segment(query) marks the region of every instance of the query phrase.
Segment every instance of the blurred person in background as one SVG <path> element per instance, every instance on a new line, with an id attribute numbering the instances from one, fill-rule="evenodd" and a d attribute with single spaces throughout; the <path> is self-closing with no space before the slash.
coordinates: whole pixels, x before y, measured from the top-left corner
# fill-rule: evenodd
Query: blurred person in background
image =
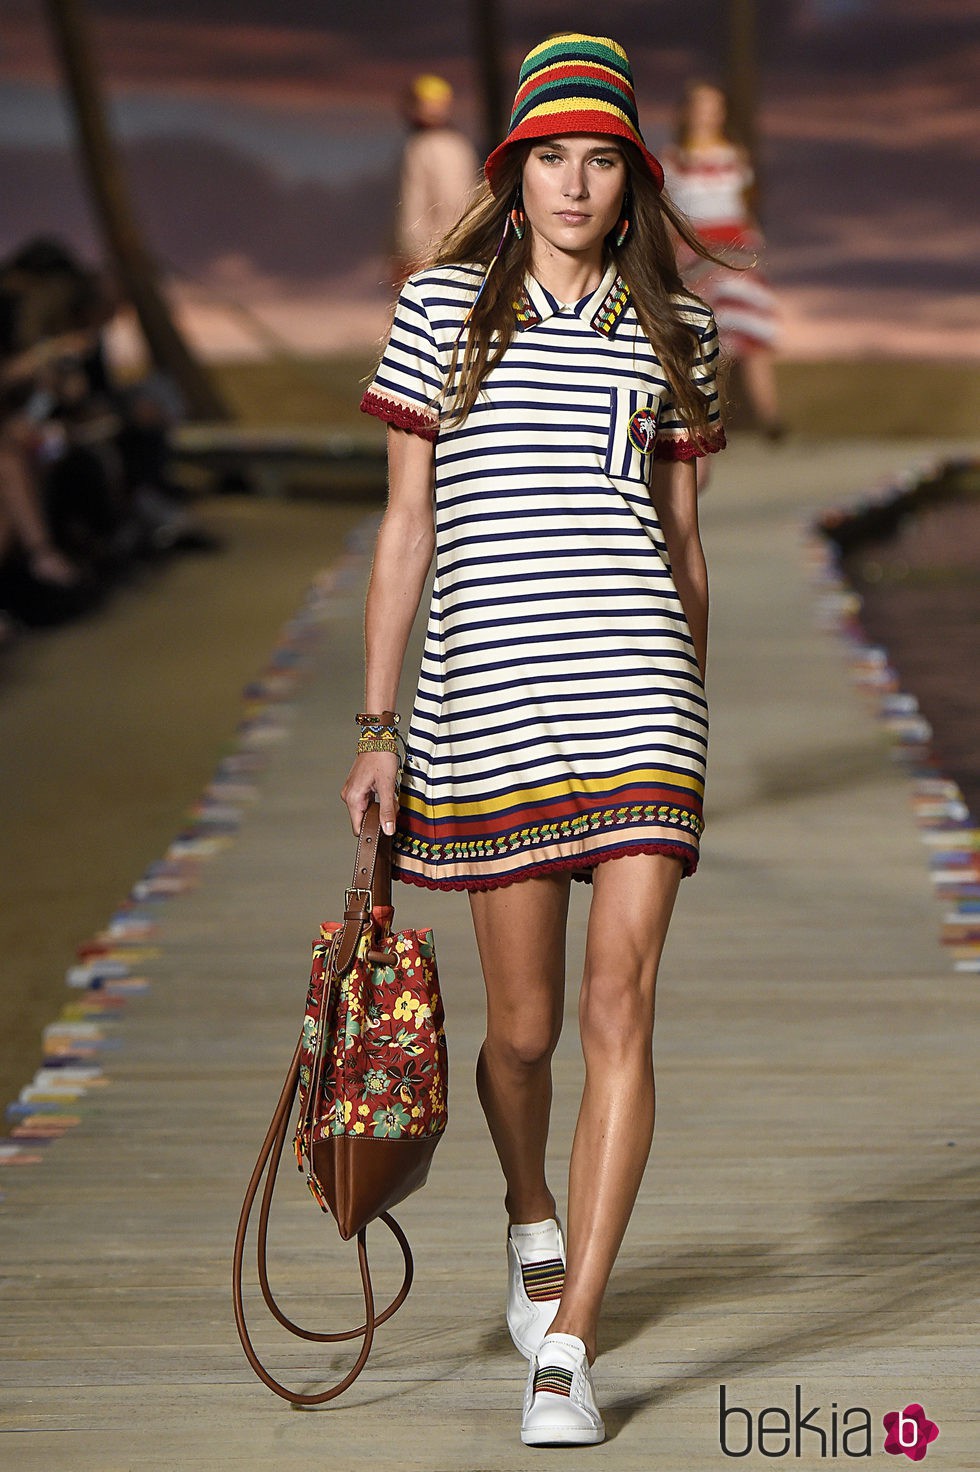
<path id="1" fill-rule="evenodd" d="M 698 80 L 687 85 L 679 111 L 674 145 L 665 150 L 662 158 L 669 195 L 696 228 L 699 238 L 715 252 L 744 266 L 760 256 L 765 243 L 751 209 L 755 178 L 748 154 L 728 134 L 728 102 L 720 87 Z M 678 266 L 686 284 L 714 309 L 724 356 L 739 364 L 751 407 L 766 437 L 774 441 L 783 436 L 773 362 L 773 348 L 776 337 L 776 301 L 770 286 L 758 268 L 730 270 L 698 257 L 682 240 L 677 240 Z"/>
<path id="2" fill-rule="evenodd" d="M 61 622 L 96 602 L 98 587 L 127 569 L 133 559 L 181 548 L 211 550 L 215 540 L 189 519 L 181 489 L 169 475 L 170 431 L 178 412 L 158 375 L 126 389 L 114 383 L 104 347 L 104 331 L 119 307 L 117 296 L 107 277 L 84 266 L 62 242 L 40 237 L 25 244 L 0 267 L 0 607 L 27 625 Z"/>
<path id="3" fill-rule="evenodd" d="M 0 267 L 0 610 L 4 611 L 0 634 L 9 632 L 14 621 L 40 626 L 60 623 L 84 611 L 94 601 L 95 591 L 85 568 L 65 555 L 59 545 L 46 508 L 43 483 L 47 422 L 56 404 L 57 383 L 65 362 L 74 362 L 90 348 L 91 335 L 64 321 L 65 282 L 48 278 L 58 256 L 45 248 L 24 248 Z"/>
<path id="4" fill-rule="evenodd" d="M 406 94 L 404 112 L 410 132 L 403 149 L 395 221 L 395 257 L 392 270 L 394 284 L 399 287 L 417 262 L 423 259 L 438 240 L 457 222 L 476 186 L 480 166 L 472 143 L 451 124 L 454 94 L 451 85 L 441 77 L 425 73 L 415 78 Z"/>
<path id="5" fill-rule="evenodd" d="M 360 406 L 388 423 L 389 503 L 379 532 L 367 598 L 365 698 L 356 758 L 342 793 L 356 833 L 372 795 L 378 797 L 395 879 L 435 889 L 467 891 L 486 985 L 488 1028 L 477 1066 L 477 1088 L 506 1183 L 507 1324 L 515 1346 L 529 1361 L 520 1433 L 526 1445 L 599 1444 L 605 1435 L 592 1378 L 602 1302 L 650 1152 L 656 1110 L 652 1048 L 657 967 L 681 878 L 697 867 L 706 744 L 707 579 L 697 517 L 697 464 L 726 444 L 715 381 L 719 350 L 712 310 L 682 285 L 669 226 L 699 256 L 711 254 L 663 192 L 663 169 L 642 141 L 627 53 L 612 39 L 564 32 L 537 45 L 524 61 L 508 134 L 485 162 L 486 182 L 461 220 L 401 289 L 386 351 Z M 567 909 L 573 878 L 593 885 L 578 1022 L 586 1069 L 568 1175 L 568 1247 L 545 1171 L 552 1096 L 551 1060 L 563 1025 Z M 434 553 L 437 561 L 427 635 L 403 766 L 399 767 L 397 694 L 408 638 Z"/>

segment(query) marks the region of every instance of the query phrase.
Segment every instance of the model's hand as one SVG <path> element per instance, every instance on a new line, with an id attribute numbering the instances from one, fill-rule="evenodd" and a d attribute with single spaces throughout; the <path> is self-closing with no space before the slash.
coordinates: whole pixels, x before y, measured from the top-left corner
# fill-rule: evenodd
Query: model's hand
<path id="1" fill-rule="evenodd" d="M 42 582 L 60 587 L 72 587 L 79 582 L 79 571 L 57 548 L 50 546 L 43 546 L 35 549 L 30 553 L 29 562 L 31 573 Z"/>
<path id="2" fill-rule="evenodd" d="M 398 758 L 394 753 L 379 752 L 357 755 L 340 796 L 348 808 L 354 834 L 359 835 L 364 815 L 373 797 L 377 797 L 380 807 L 380 818 L 383 831 L 389 835 L 394 833 L 398 802 L 396 788 Z"/>

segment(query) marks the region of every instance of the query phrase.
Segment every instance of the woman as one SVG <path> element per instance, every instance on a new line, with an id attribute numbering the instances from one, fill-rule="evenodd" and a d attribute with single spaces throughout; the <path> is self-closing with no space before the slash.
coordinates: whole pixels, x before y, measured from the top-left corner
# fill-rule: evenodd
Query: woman
<path id="1" fill-rule="evenodd" d="M 375 793 L 403 882 L 468 891 L 487 991 L 487 1034 L 478 1065 L 478 1090 L 507 1184 L 510 1334 L 531 1362 L 521 1436 L 526 1444 L 599 1443 L 604 1434 L 591 1380 L 600 1305 L 650 1151 L 654 1113 L 652 1042 L 656 970 L 680 878 L 697 866 L 707 725 L 704 687 L 708 589 L 697 523 L 695 457 L 724 445 L 714 388 L 716 336 L 710 309 L 681 288 L 664 219 L 698 250 L 692 230 L 661 197 L 662 171 L 639 134 L 629 62 L 615 41 L 567 33 L 538 45 L 524 61 L 509 134 L 486 162 L 487 187 L 426 268 L 405 283 L 383 359 L 361 407 L 389 422 L 389 503 L 378 538 L 366 609 L 366 705 L 357 755 L 343 792 L 355 829 Z M 562 1020 L 566 918 L 572 877 L 594 882 L 579 1016 L 587 1074 L 570 1167 L 567 1253 L 545 1172 L 553 1054 Z M 394 708 L 403 655 L 434 549 L 437 573 L 400 791 Z"/>
<path id="2" fill-rule="evenodd" d="M 454 93 L 451 85 L 439 76 L 424 73 L 413 80 L 405 100 L 405 118 L 409 131 L 401 157 L 398 201 L 395 209 L 392 278 L 399 289 L 417 261 L 425 257 L 457 219 L 474 191 L 479 161 L 471 142 L 452 123 Z"/>
<path id="3" fill-rule="evenodd" d="M 664 151 L 663 163 L 671 199 L 694 225 L 702 242 L 714 251 L 728 251 L 730 263 L 739 269 L 721 269 L 700 259 L 681 243 L 678 249 L 679 268 L 687 284 L 700 292 L 715 312 L 723 353 L 739 363 L 752 408 L 767 438 L 776 441 L 786 432 L 780 418 L 772 352 L 776 334 L 776 301 L 767 280 L 754 265 L 765 243 L 749 207 L 755 178 L 747 153 L 727 135 L 728 104 L 724 92 L 707 82 L 692 82 L 686 89 L 679 113 L 675 146 Z"/>
<path id="4" fill-rule="evenodd" d="M 55 243 L 39 239 L 25 246 L 0 266 L 0 646 L 11 638 L 17 622 L 37 626 L 59 624 L 87 610 L 95 601 L 95 587 L 82 568 L 67 558 L 59 546 L 39 473 L 45 426 L 55 406 L 57 386 L 63 375 L 62 360 L 90 350 L 90 335 L 76 322 L 73 310 L 82 272 Z"/>

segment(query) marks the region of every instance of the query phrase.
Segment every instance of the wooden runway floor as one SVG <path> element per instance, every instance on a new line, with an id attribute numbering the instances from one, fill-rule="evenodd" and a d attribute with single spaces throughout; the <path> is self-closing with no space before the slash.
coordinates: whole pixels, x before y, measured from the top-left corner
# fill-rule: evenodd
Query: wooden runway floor
<path id="1" fill-rule="evenodd" d="M 849 1407 L 870 1412 L 872 1461 L 883 1466 L 883 1415 L 917 1401 L 941 1428 L 927 1465 L 953 1472 L 976 1468 L 977 981 L 954 973 L 936 941 L 939 918 L 903 777 L 863 699 L 852 689 L 840 645 L 817 628 L 800 545 L 805 513 L 846 499 L 941 445 L 812 441 L 771 451 L 741 440 L 718 464 L 702 512 L 712 582 L 711 743 L 708 822 L 701 872 L 683 886 L 661 977 L 656 1035 L 658 1118 L 653 1154 L 609 1293 L 596 1372 L 609 1440 L 575 1459 L 624 1472 L 707 1472 L 728 1464 L 765 1407 L 816 1411 L 784 1457 L 746 1455 L 740 1465 L 812 1468 L 849 1462 L 841 1440 Z M 345 1399 L 317 1414 L 292 1411 L 253 1380 L 236 1339 L 230 1304 L 230 1255 L 240 1198 L 300 1024 L 311 940 L 319 919 L 335 915 L 351 858 L 337 792 L 347 767 L 359 691 L 361 576 L 333 597 L 313 679 L 304 687 L 240 834 L 189 894 L 167 904 L 149 992 L 129 1005 L 106 1063 L 109 1084 L 84 1096 L 84 1121 L 33 1167 L 5 1170 L 0 1218 L 2 1465 L 21 1472 L 198 1472 L 326 1466 L 341 1472 L 507 1472 L 569 1460 L 518 1442 L 524 1365 L 505 1335 L 502 1185 L 471 1082 L 482 1027 L 482 992 L 465 897 L 398 888 L 400 924 L 432 923 L 447 1003 L 452 1072 L 450 1127 L 426 1187 L 400 1213 L 416 1248 L 417 1283 L 406 1307 L 381 1331 L 369 1369 Z M 350 1320 L 357 1311 L 353 1260 L 292 1171 L 286 1171 L 273 1258 L 283 1296 L 314 1295 L 310 1318 Z M 560 1195 L 581 1076 L 571 985 L 568 1028 L 557 1058 L 552 1173 Z M 308 1384 L 344 1359 L 261 1329 L 256 1336 L 283 1373 Z M 588 895 L 576 886 L 568 952 L 571 979 L 579 969 Z M 718 1439 L 721 1386 L 730 1408 L 727 1456 Z M 393 1265 L 379 1245 L 379 1277 Z"/>

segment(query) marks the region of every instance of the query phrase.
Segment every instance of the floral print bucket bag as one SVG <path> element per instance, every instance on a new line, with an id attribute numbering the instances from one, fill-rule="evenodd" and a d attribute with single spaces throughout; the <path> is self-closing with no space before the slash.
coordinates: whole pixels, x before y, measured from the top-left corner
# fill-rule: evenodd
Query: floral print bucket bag
<path id="1" fill-rule="evenodd" d="M 446 1126 L 448 1070 L 444 1018 L 431 929 L 392 931 L 390 841 L 381 830 L 378 803 L 369 805 L 359 836 L 352 883 L 346 894 L 344 920 L 324 923 L 315 944 L 303 1026 L 280 1098 L 246 1192 L 235 1245 L 233 1281 L 236 1323 L 250 1365 L 265 1385 L 296 1405 L 321 1404 L 348 1389 L 366 1364 L 376 1326 L 393 1315 L 412 1286 L 413 1262 L 407 1238 L 389 1211 L 425 1183 L 434 1150 Z M 320 1209 L 333 1215 L 344 1241 L 356 1237 L 366 1321 L 358 1328 L 335 1333 L 315 1332 L 299 1327 L 281 1310 L 269 1287 L 267 1267 L 268 1222 L 280 1162 L 297 1094 L 299 1107 L 293 1142 L 297 1162 Z M 295 1392 L 277 1382 L 257 1357 L 246 1324 L 243 1299 L 243 1264 L 247 1227 L 263 1175 L 265 1179 L 258 1224 L 258 1280 L 267 1307 L 280 1324 L 304 1339 L 322 1342 L 363 1339 L 356 1362 L 340 1382 L 323 1392 Z M 378 1218 L 392 1231 L 403 1253 L 404 1275 L 400 1290 L 382 1312 L 376 1312 L 366 1246 L 366 1227 Z"/>

